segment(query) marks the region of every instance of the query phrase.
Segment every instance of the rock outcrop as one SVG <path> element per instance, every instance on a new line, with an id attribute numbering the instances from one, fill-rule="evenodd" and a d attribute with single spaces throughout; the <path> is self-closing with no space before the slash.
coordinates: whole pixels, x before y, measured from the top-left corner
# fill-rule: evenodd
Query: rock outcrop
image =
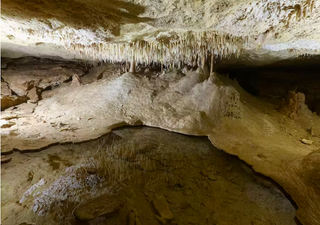
<path id="1" fill-rule="evenodd" d="M 313 188 L 297 174 L 303 173 L 302 162 L 305 156 L 316 150 L 320 143 L 319 136 L 312 136 L 308 130 L 312 127 L 320 127 L 320 118 L 306 109 L 299 116 L 299 120 L 295 121 L 277 111 L 277 106 L 260 101 L 248 94 L 235 82 L 214 74 L 208 75 L 200 69 L 196 72 L 189 71 L 183 76 L 175 76 L 169 73 L 158 76 L 145 77 L 138 74 L 126 73 L 112 80 L 102 80 L 86 85 L 75 87 L 67 91 L 61 92 L 51 98 L 40 101 L 33 114 L 26 115 L 22 118 L 11 119 L 18 125 L 5 129 L 2 138 L 2 152 L 8 152 L 14 148 L 22 151 L 42 148 L 54 143 L 73 142 L 88 140 L 102 135 L 109 132 L 114 128 L 127 124 L 142 124 L 186 134 L 207 136 L 215 146 L 246 161 L 258 172 L 270 177 L 282 186 L 292 197 L 298 206 L 297 217 L 306 225 L 316 224 L 320 217 L 319 210 L 320 196 L 318 190 Z M 314 144 L 309 146 L 301 143 L 301 137 L 312 140 Z M 13 112 L 7 112 L 2 115 L 3 119 L 12 118 Z M 10 132 L 16 132 L 15 136 L 10 135 Z"/>
<path id="2" fill-rule="evenodd" d="M 43 59 L 35 58 L 29 57 L 31 58 L 23 58 L 19 60 L 7 62 L 7 66 L 6 69 L 2 70 L 2 78 L 9 86 L 12 91 L 19 96 L 26 96 L 29 94 L 32 98 L 37 98 L 36 96 L 40 89 L 42 90 L 55 87 L 72 78 L 73 74 L 74 75 L 82 76 L 88 70 L 84 67 L 76 63 L 65 61 L 55 61 L 47 59 Z"/>
<path id="3" fill-rule="evenodd" d="M 12 91 L 11 90 L 6 82 L 1 81 L 1 110 L 4 110 L 12 106 L 18 105 L 23 103 L 26 102 L 27 102 L 28 98 L 25 96 L 21 96 L 13 95 Z"/>
<path id="4" fill-rule="evenodd" d="M 114 213 L 119 210 L 122 205 L 126 202 L 125 198 L 126 197 L 115 194 L 115 195 L 106 194 L 92 199 L 78 206 L 74 212 L 74 215 L 77 219 L 86 221 L 95 219 L 95 218 L 103 216 L 108 216 L 113 213 Z"/>

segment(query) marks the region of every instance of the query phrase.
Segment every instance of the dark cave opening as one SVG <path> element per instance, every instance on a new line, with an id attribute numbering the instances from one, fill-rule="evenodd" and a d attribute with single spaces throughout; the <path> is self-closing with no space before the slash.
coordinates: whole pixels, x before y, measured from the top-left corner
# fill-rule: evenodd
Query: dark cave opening
<path id="1" fill-rule="evenodd" d="M 223 74 L 228 74 L 230 79 L 236 79 L 239 84 L 248 92 L 253 95 L 268 98 L 281 100 L 286 96 L 289 91 L 300 92 L 304 94 L 306 98 L 306 103 L 309 109 L 314 112 L 320 115 L 320 64 L 302 64 L 297 63 L 293 64 L 273 65 L 258 67 L 241 67 L 219 68 L 216 72 Z"/>

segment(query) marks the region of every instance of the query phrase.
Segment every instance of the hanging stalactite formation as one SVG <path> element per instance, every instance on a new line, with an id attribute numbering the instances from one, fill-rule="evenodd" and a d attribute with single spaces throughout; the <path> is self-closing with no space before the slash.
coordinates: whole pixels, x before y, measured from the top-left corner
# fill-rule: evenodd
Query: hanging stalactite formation
<path id="1" fill-rule="evenodd" d="M 144 40 L 139 40 L 128 43 L 108 43 L 104 42 L 96 43 L 87 46 L 79 44 L 66 44 L 65 46 L 68 50 L 82 54 L 84 53 L 101 61 L 120 62 L 142 63 L 149 64 L 153 62 L 157 62 L 162 64 L 165 66 L 177 67 L 177 68 L 183 64 L 194 65 L 194 63 L 201 65 L 210 57 L 228 57 L 232 55 L 236 55 L 239 56 L 241 50 L 247 42 L 247 38 L 238 37 L 227 34 L 219 34 L 216 32 L 186 32 L 182 33 L 176 33 L 168 39 Z M 130 71 L 135 69 L 132 64 L 130 67 Z"/>

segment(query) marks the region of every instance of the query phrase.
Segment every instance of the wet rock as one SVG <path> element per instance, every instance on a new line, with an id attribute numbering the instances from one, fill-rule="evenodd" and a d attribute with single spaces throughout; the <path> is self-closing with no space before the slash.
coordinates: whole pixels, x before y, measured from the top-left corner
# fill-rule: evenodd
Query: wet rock
<path id="1" fill-rule="evenodd" d="M 135 221 L 135 225 L 142 225 L 142 223 L 139 217 L 136 217 Z"/>
<path id="2" fill-rule="evenodd" d="M 135 223 L 135 217 L 136 217 L 134 212 L 132 212 L 134 211 L 130 212 L 128 220 L 128 225 L 134 225 Z"/>
<path id="3" fill-rule="evenodd" d="M 310 134 L 314 137 L 318 136 L 317 135 L 315 129 L 312 127 L 310 130 Z"/>
<path id="4" fill-rule="evenodd" d="M 168 223 L 166 221 L 166 220 L 161 217 L 160 218 L 157 214 L 155 217 L 158 222 L 163 225 Z"/>
<path id="5" fill-rule="evenodd" d="M 21 104 L 27 102 L 28 98 L 25 96 L 18 96 L 14 95 L 10 96 L 5 95 L 1 95 L 1 111 L 13 106 Z"/>
<path id="6" fill-rule="evenodd" d="M 173 215 L 169 208 L 169 206 L 167 202 L 166 201 L 165 197 L 162 195 L 158 196 L 155 196 L 154 200 L 153 198 L 153 203 L 155 208 L 157 212 L 161 217 L 162 218 L 166 220 L 171 220 L 173 219 Z"/>
<path id="7" fill-rule="evenodd" d="M 312 152 L 303 158 L 303 160 L 301 163 L 302 171 L 300 175 L 305 180 L 306 180 L 309 185 L 312 186 L 318 190 L 320 190 L 320 149 L 319 149 Z"/>
<path id="8" fill-rule="evenodd" d="M 312 145 L 313 143 L 313 141 L 311 140 L 306 139 L 302 139 L 301 142 L 307 145 Z"/>
<path id="9" fill-rule="evenodd" d="M 83 203 L 75 210 L 74 215 L 77 219 L 82 220 L 91 220 L 101 216 L 104 216 L 109 215 L 119 210 L 126 202 L 125 198 L 121 195 L 119 194 L 113 195 L 107 194 L 90 200 L 84 203 Z"/>

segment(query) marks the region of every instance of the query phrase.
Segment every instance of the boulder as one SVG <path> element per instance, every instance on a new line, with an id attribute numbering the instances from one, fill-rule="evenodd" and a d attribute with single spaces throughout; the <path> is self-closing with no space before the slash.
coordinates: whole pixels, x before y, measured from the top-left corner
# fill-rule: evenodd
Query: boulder
<path id="1" fill-rule="evenodd" d="M 77 75 L 73 75 L 72 78 L 71 86 L 79 86 L 83 85 L 83 84 L 79 76 Z"/>
<path id="2" fill-rule="evenodd" d="M 82 83 L 84 84 L 88 84 L 96 81 L 102 79 L 112 79 L 118 76 L 117 70 L 118 70 L 116 65 L 112 64 L 108 64 L 106 65 L 102 65 L 97 67 L 93 67 L 89 72 L 89 73 L 81 77 Z"/>
<path id="3" fill-rule="evenodd" d="M 5 95 L 10 96 L 12 95 L 12 92 L 7 83 L 6 83 L 2 81 L 1 84 L 1 95 Z"/>
<path id="4" fill-rule="evenodd" d="M 52 87 L 58 86 L 65 81 L 70 80 L 74 75 L 81 76 L 86 73 L 87 69 L 83 66 L 74 62 L 63 61 L 59 61 L 46 59 L 39 59 L 30 57 L 26 57 L 25 59 L 18 60 L 8 63 L 7 69 L 2 70 L 2 79 L 9 84 L 10 89 L 14 92 L 19 96 L 27 95 L 32 88 L 37 87 L 42 89 L 46 89 Z"/>
<path id="5" fill-rule="evenodd" d="M 39 88 L 35 87 L 34 87 L 28 92 L 27 96 L 30 100 L 37 101 L 39 101 L 41 98 L 41 92 Z"/>
<path id="6" fill-rule="evenodd" d="M 27 102 L 28 98 L 25 96 L 18 96 L 14 95 L 10 96 L 6 95 L 1 95 L 1 111 L 2 111 L 12 106 L 18 105 L 23 103 Z"/>
<path id="7" fill-rule="evenodd" d="M 298 93 L 292 92 L 294 91 L 289 91 L 285 99 L 283 99 L 281 104 L 280 107 L 280 112 L 281 112 L 291 118 L 294 119 L 302 112 L 305 107 L 306 109 L 305 100 L 305 96 L 304 94 L 299 92 Z"/>
<path id="8" fill-rule="evenodd" d="M 49 98 L 50 98 L 56 94 L 57 94 L 66 90 L 70 87 L 71 83 L 72 82 L 66 82 L 68 83 L 63 83 L 59 86 L 50 90 L 43 91 L 41 94 L 42 99 Z"/>
<path id="9" fill-rule="evenodd" d="M 302 139 L 301 142 L 304 144 L 308 145 L 312 145 L 313 143 L 313 141 L 311 140 L 306 139 Z"/>
<path id="10" fill-rule="evenodd" d="M 173 215 L 169 208 L 169 206 L 167 202 L 166 201 L 165 197 L 162 195 L 158 196 L 154 196 L 156 197 L 153 199 L 153 204 L 157 212 L 161 218 L 165 219 L 166 220 L 171 220 L 173 219 Z"/>
<path id="11" fill-rule="evenodd" d="M 91 220 L 101 216 L 104 216 L 109 215 L 119 210 L 126 202 L 124 196 L 117 194 L 111 195 L 113 194 L 105 194 L 105 195 L 97 197 L 79 205 L 75 211 L 74 214 L 75 217 L 80 220 Z"/>

